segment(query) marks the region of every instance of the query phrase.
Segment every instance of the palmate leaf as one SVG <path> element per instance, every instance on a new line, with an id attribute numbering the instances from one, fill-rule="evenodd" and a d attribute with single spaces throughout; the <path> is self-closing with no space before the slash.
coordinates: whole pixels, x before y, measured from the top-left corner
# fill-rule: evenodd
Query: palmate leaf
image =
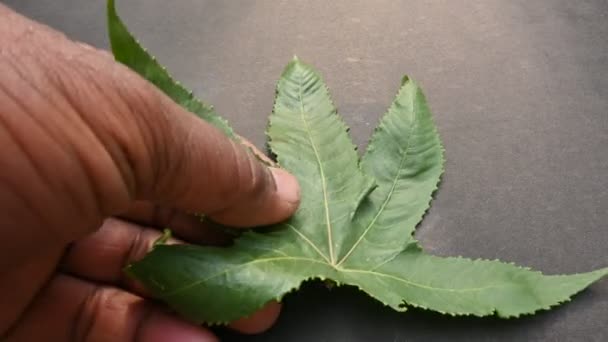
<path id="1" fill-rule="evenodd" d="M 405 77 L 396 98 L 374 133 L 366 153 L 360 160 L 321 78 L 310 66 L 294 58 L 285 69 L 278 83 L 275 103 L 268 130 L 270 145 L 280 165 L 298 177 L 302 190 L 302 203 L 296 214 L 286 222 L 277 225 L 271 233 L 246 232 L 230 249 L 187 245 L 158 245 L 142 260 L 128 267 L 127 272 L 141 282 L 155 295 L 181 314 L 194 322 L 223 323 L 251 314 L 272 300 L 279 299 L 308 279 L 331 279 L 337 283 L 356 286 L 395 310 L 405 311 L 408 305 L 430 309 L 446 314 L 511 317 L 527 314 L 562 303 L 593 282 L 608 274 L 608 268 L 582 274 L 546 276 L 538 272 L 497 261 L 443 258 L 426 254 L 411 235 L 428 207 L 443 170 L 443 149 L 424 96 L 414 81 Z M 142 74 L 157 84 L 160 76 L 161 88 L 171 95 L 175 86 L 182 90 L 148 54 L 139 57 L 119 59 Z M 110 36 L 116 56 L 138 56 L 143 50 L 120 23 L 110 0 Z M 208 112 L 204 119 L 215 121 L 214 113 Z"/>

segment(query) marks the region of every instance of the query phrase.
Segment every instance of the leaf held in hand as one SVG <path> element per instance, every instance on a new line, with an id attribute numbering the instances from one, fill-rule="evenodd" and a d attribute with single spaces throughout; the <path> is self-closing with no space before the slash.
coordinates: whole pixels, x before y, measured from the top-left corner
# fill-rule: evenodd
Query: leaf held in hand
<path id="1" fill-rule="evenodd" d="M 443 171 L 443 149 L 423 93 L 414 81 L 405 76 L 392 104 L 375 131 L 365 154 L 360 158 L 319 74 L 309 66 L 295 58 L 287 65 L 278 82 L 276 99 L 268 130 L 270 146 L 280 165 L 295 175 L 301 184 L 302 201 L 297 213 L 270 233 L 246 232 L 229 248 L 204 247 L 188 245 L 158 245 L 142 260 L 128 267 L 127 272 L 179 313 L 196 322 L 223 323 L 251 314 L 272 300 L 279 299 L 308 279 L 329 279 L 340 285 L 353 285 L 398 311 L 414 306 L 454 315 L 515 317 L 558 305 L 608 273 L 608 268 L 582 274 L 546 276 L 538 272 L 497 261 L 444 258 L 426 254 L 413 237 L 414 229 L 428 208 Z M 167 73 L 130 35 L 115 13 L 113 1 L 109 1 L 110 38 L 116 58 L 147 78 L 183 106 L 232 134 L 226 123 L 171 78 Z"/>

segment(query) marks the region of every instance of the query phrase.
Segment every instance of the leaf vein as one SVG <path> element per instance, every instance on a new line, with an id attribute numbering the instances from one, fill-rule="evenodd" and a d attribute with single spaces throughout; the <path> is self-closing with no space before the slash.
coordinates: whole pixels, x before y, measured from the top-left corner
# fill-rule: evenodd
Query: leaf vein
<path id="1" fill-rule="evenodd" d="M 366 235 L 371 229 L 375 224 L 377 220 L 380 216 L 384 210 L 386 206 L 392 197 L 396 187 L 399 178 L 404 168 L 403 165 L 409 152 L 412 138 L 412 133 L 415 129 L 418 119 L 417 111 L 414 109 L 414 116 L 412 120 L 413 123 L 410 132 L 406 145 L 401 158 L 398 170 L 394 178 L 392 183 L 391 188 L 386 198 L 378 211 L 370 223 L 359 238 L 353 245 L 345 255 L 337 264 L 338 267 L 345 262 L 356 249 Z"/>
<path id="2" fill-rule="evenodd" d="M 176 289 L 175 290 L 164 295 L 165 299 L 166 298 L 172 297 L 182 292 L 195 287 L 209 281 L 210 279 L 216 278 L 234 271 L 237 269 L 241 268 L 255 264 L 271 262 L 276 261 L 307 261 L 312 263 L 316 263 L 333 267 L 333 266 L 322 261 L 310 258 L 305 257 L 283 256 L 280 257 L 276 257 L 256 259 L 250 261 L 245 263 L 228 268 L 220 272 L 215 273 L 207 277 L 184 286 Z"/>
<path id="3" fill-rule="evenodd" d="M 486 286 L 474 288 L 460 288 L 462 289 L 446 288 L 436 287 L 428 285 L 417 283 L 407 279 L 392 275 L 369 270 L 343 269 L 341 269 L 342 272 L 349 273 L 354 273 L 367 274 L 379 277 L 383 277 L 407 284 L 408 285 L 434 291 L 459 292 L 473 292 L 486 290 L 491 288 L 495 288 L 505 286 L 505 284 L 494 284 Z"/>
<path id="4" fill-rule="evenodd" d="M 290 224 L 286 224 L 289 228 L 293 230 L 297 235 L 311 246 L 328 264 L 332 264 L 331 263 L 325 254 L 321 252 L 315 244 L 304 234 L 299 230 L 292 225 Z"/>
<path id="5" fill-rule="evenodd" d="M 317 147 L 312 138 L 312 133 L 304 114 L 305 113 L 303 96 L 302 89 L 303 85 L 301 80 L 298 78 L 298 83 L 300 110 L 300 116 L 303 123 L 304 123 L 307 135 L 312 148 L 319 168 L 322 186 L 324 202 L 326 226 L 327 226 L 328 246 L 330 263 L 334 265 L 335 259 L 333 249 L 333 241 L 329 207 L 328 203 L 327 182 L 324 170 Z"/>

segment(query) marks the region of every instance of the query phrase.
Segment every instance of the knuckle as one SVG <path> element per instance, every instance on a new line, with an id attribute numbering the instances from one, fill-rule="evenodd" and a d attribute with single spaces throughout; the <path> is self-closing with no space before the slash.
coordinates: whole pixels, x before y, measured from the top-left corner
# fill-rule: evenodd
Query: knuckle
<path id="1" fill-rule="evenodd" d="M 112 183 L 123 188 L 124 199 L 128 201 L 138 196 L 143 189 L 147 189 L 167 167 L 165 136 L 166 116 L 162 115 L 163 109 L 161 97 L 157 93 L 154 88 L 134 73 L 106 58 L 95 49 L 78 47 L 78 53 L 70 57 L 70 63 L 59 63 L 66 72 L 53 78 L 53 82 L 61 98 L 65 100 L 76 116 L 82 120 L 94 137 L 99 147 L 108 158 L 108 166 L 112 172 L 103 172 L 104 175 L 113 174 Z M 109 214 L 116 211 L 116 207 L 104 210 Z M 109 184 L 106 180 L 100 184 Z M 84 157 L 91 154 L 84 152 Z M 66 69 L 70 65 L 70 70 Z"/>
<path id="2" fill-rule="evenodd" d="M 130 341 L 137 337 L 137 324 L 147 316 L 148 312 L 151 308 L 143 301 L 133 295 L 116 288 L 94 285 L 95 286 L 84 300 L 80 311 L 74 316 L 76 321 L 72 325 L 72 331 L 71 336 L 73 341 L 83 341 L 110 340 Z M 116 331 L 107 330 L 109 328 L 116 328 Z M 114 324 L 120 322 L 117 326 Z"/>
<path id="3" fill-rule="evenodd" d="M 89 293 L 82 303 L 75 317 L 75 322 L 71 325 L 72 329 L 72 340 L 77 341 L 85 341 L 89 339 L 89 337 L 93 335 L 93 327 L 98 315 L 102 311 L 103 301 L 106 300 L 106 295 L 100 286 L 93 285 Z"/>
<path id="4" fill-rule="evenodd" d="M 258 162 L 252 154 L 244 151 L 246 162 L 240 163 L 238 179 L 241 181 L 239 183 L 241 187 L 238 189 L 240 193 L 250 198 L 255 198 L 263 195 L 268 189 L 270 172 Z"/>
<path id="5" fill-rule="evenodd" d="M 134 235 L 131 241 L 130 245 L 125 254 L 125 257 L 122 265 L 126 266 L 131 263 L 140 259 L 148 252 L 151 246 L 153 241 L 153 237 L 146 233 L 147 230 L 141 229 L 137 229 L 137 231 Z"/>
<path id="6" fill-rule="evenodd" d="M 182 129 L 181 134 L 173 131 L 172 125 L 168 123 L 163 125 L 161 121 L 151 129 L 156 132 L 153 135 L 153 142 L 149 147 L 151 155 L 150 164 L 153 171 L 152 180 L 151 191 L 157 194 L 165 194 L 172 199 L 175 198 L 181 198 L 190 192 L 193 179 L 184 176 L 185 173 L 193 167 L 191 166 L 194 151 L 188 149 L 188 146 L 196 146 L 190 131 Z M 174 181 L 179 178 L 179 182 Z"/>

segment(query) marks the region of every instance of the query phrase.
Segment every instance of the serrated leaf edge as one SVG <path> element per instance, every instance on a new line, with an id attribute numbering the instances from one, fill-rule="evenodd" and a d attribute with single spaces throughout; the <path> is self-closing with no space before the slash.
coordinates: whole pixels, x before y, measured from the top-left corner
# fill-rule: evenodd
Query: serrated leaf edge
<path id="1" fill-rule="evenodd" d="M 429 119 L 432 125 L 432 132 L 437 138 L 440 156 L 440 161 L 441 167 L 438 179 L 434 187 L 431 191 L 425 208 L 420 216 L 416 220 L 417 223 L 411 234 L 413 240 L 417 226 L 421 223 L 431 207 L 431 204 L 440 185 L 445 171 L 445 148 L 439 134 L 438 129 L 427 101 L 426 96 L 416 81 L 412 79 L 407 75 L 404 75 L 401 80 L 401 86 L 393 98 L 385 113 L 380 117 L 368 141 L 367 147 L 365 154 L 369 153 L 375 149 L 372 140 L 375 135 L 382 130 L 380 123 L 389 113 L 392 106 L 398 99 L 401 93 L 408 82 L 412 82 L 420 93 L 429 107 Z M 376 215 L 373 220 L 353 245 L 341 259 L 336 263 L 339 266 L 344 263 L 348 258 L 356 249 L 358 245 L 369 231 L 374 226 L 374 222 L 390 199 L 392 195 L 392 190 L 384 201 L 382 207 Z M 401 165 L 407 156 L 407 148 L 401 159 L 400 168 L 395 177 L 394 184 L 402 171 Z M 359 162 L 360 170 L 361 166 Z M 353 212 L 353 218 L 355 213 Z M 398 252 L 395 256 L 399 254 Z"/>
<path id="2" fill-rule="evenodd" d="M 239 137 L 234 132 L 228 121 L 219 115 L 215 111 L 214 107 L 204 102 L 195 96 L 193 92 L 173 77 L 166 67 L 161 64 L 154 55 L 149 52 L 134 35 L 131 34 L 121 17 L 117 13 L 115 4 L 115 0 L 107 0 L 107 12 L 110 16 L 114 16 L 118 23 L 125 28 L 125 31 L 129 33 L 129 37 L 134 41 L 137 46 L 145 52 L 156 65 L 166 73 L 168 79 L 184 91 L 185 91 L 188 96 L 189 100 L 191 100 L 209 111 L 209 114 L 224 125 L 223 129 L 217 128 L 223 131 L 228 136 L 236 141 L 240 141 Z M 193 114 L 204 120 L 205 119 L 195 112 L 189 111 Z M 108 27 L 112 26 L 109 21 L 110 17 L 108 17 Z M 257 155 L 256 158 L 260 159 Z M 124 65 L 128 67 L 130 66 Z"/>

